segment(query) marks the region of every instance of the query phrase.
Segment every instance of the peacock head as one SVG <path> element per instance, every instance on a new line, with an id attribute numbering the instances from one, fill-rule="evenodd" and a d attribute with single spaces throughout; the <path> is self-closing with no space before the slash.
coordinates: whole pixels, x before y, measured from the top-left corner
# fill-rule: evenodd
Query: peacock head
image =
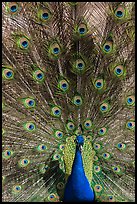
<path id="1" fill-rule="evenodd" d="M 77 137 L 76 135 L 75 144 L 76 142 L 76 147 L 81 151 L 82 151 L 84 143 L 84 139 L 82 135 L 78 135 Z"/>

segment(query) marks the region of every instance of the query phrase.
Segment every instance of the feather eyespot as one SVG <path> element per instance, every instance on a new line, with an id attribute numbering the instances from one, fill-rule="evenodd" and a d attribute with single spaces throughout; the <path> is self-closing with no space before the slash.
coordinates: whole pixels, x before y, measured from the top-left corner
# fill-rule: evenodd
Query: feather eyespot
<path id="1" fill-rule="evenodd" d="M 94 161 L 98 161 L 98 158 L 95 154 L 94 159 Z"/>
<path id="2" fill-rule="evenodd" d="M 94 84 L 95 88 L 99 90 L 103 88 L 104 83 L 103 79 L 100 79 L 96 80 Z"/>
<path id="3" fill-rule="evenodd" d="M 120 143 L 119 144 L 118 142 L 117 147 L 119 150 L 124 150 L 126 148 L 126 144 Z"/>
<path id="4" fill-rule="evenodd" d="M 108 197 L 109 202 L 115 202 L 114 196 L 110 195 Z"/>
<path id="5" fill-rule="evenodd" d="M 104 159 L 108 160 L 109 158 L 110 160 L 110 154 L 108 153 L 103 153 L 103 155 L 102 155 Z"/>
<path id="6" fill-rule="evenodd" d="M 104 113 L 108 112 L 110 107 L 108 103 L 103 103 L 102 105 L 101 103 L 100 110 L 103 114 Z"/>
<path id="7" fill-rule="evenodd" d="M 58 118 L 59 117 L 61 116 L 61 109 L 58 107 L 56 106 L 52 108 L 51 111 L 51 115 Z"/>
<path id="8" fill-rule="evenodd" d="M 113 166 L 112 169 L 114 173 L 120 173 L 121 171 L 120 167 L 118 166 Z"/>
<path id="9" fill-rule="evenodd" d="M 27 50 L 29 47 L 29 39 L 26 37 L 21 37 L 23 38 L 19 38 L 17 42 L 18 47 L 23 50 Z"/>
<path id="10" fill-rule="evenodd" d="M 24 128 L 28 131 L 32 132 L 33 131 L 36 129 L 36 125 L 35 124 L 31 122 L 28 122 L 24 124 Z"/>
<path id="11" fill-rule="evenodd" d="M 39 152 L 43 152 L 47 150 L 47 146 L 45 144 L 42 144 L 38 145 L 37 149 Z"/>
<path id="12" fill-rule="evenodd" d="M 98 134 L 101 136 L 104 136 L 106 134 L 107 130 L 107 128 L 103 127 L 98 130 Z"/>
<path id="13" fill-rule="evenodd" d="M 86 138 L 88 141 L 92 141 L 92 135 L 87 135 Z"/>
<path id="14" fill-rule="evenodd" d="M 60 57 L 61 51 L 61 47 L 59 43 L 55 42 L 56 43 L 52 43 L 49 48 L 49 57 L 51 58 L 58 59 L 59 55 Z"/>
<path id="15" fill-rule="evenodd" d="M 22 188 L 20 185 L 17 185 L 13 186 L 12 192 L 16 194 L 17 193 L 21 193 L 19 192 L 23 189 Z"/>
<path id="16" fill-rule="evenodd" d="M 73 131 L 75 128 L 75 126 L 73 122 L 68 122 L 66 127 L 67 127 L 68 130 Z"/>
<path id="17" fill-rule="evenodd" d="M 33 77 L 35 81 L 39 82 L 43 82 L 45 77 L 43 72 L 40 70 L 35 70 L 37 71 L 33 72 Z"/>
<path id="18" fill-rule="evenodd" d="M 13 151 L 9 150 L 5 150 L 2 154 L 2 158 L 4 159 L 8 159 L 13 155 Z"/>
<path id="19" fill-rule="evenodd" d="M 4 68 L 2 71 L 2 77 L 7 80 L 12 80 L 14 78 L 14 74 L 13 70 L 9 69 L 5 68 L 7 69 Z"/>
<path id="20" fill-rule="evenodd" d="M 57 184 L 57 188 L 60 190 L 62 190 L 64 187 L 64 183 L 62 182 L 60 182 Z"/>
<path id="21" fill-rule="evenodd" d="M 86 130 L 90 130 L 92 126 L 92 124 L 91 119 L 90 121 L 89 119 L 84 122 L 84 127 Z"/>
<path id="22" fill-rule="evenodd" d="M 16 14 L 19 10 L 19 3 L 15 2 L 6 2 L 6 8 L 7 12 L 8 12 L 12 15 Z"/>
<path id="23" fill-rule="evenodd" d="M 77 106 L 83 105 L 82 104 L 82 100 L 81 96 L 74 96 L 73 100 L 73 104 Z"/>
<path id="24" fill-rule="evenodd" d="M 84 70 L 85 66 L 85 64 L 83 60 L 80 59 L 76 61 L 76 68 L 79 72 L 80 71 Z"/>
<path id="25" fill-rule="evenodd" d="M 97 192 L 101 192 L 102 190 L 102 186 L 98 184 L 97 183 L 94 187 L 94 190 Z"/>
<path id="26" fill-rule="evenodd" d="M 42 13 L 42 19 L 47 20 L 49 18 L 49 14 L 47 12 L 43 12 L 45 13 Z"/>
<path id="27" fill-rule="evenodd" d="M 56 137 L 61 139 L 63 136 L 63 132 L 59 130 L 56 130 L 54 134 L 55 134 Z"/>
<path id="28" fill-rule="evenodd" d="M 131 120 L 127 122 L 126 125 L 127 129 L 134 130 L 135 128 L 135 122 Z"/>
<path id="29" fill-rule="evenodd" d="M 126 104 L 129 106 L 134 106 L 135 104 L 135 96 L 131 95 L 132 96 L 128 96 L 126 99 Z"/>
<path id="30" fill-rule="evenodd" d="M 37 16 L 38 14 L 38 19 L 39 19 L 41 23 L 44 23 L 42 24 L 48 23 L 52 16 L 52 15 L 49 9 L 39 9 L 38 13 Z"/>
<path id="31" fill-rule="evenodd" d="M 124 67 L 121 65 L 117 66 L 116 66 L 114 70 L 114 74 L 118 77 L 121 77 L 124 73 Z"/>
<path id="32" fill-rule="evenodd" d="M 93 146 L 95 150 L 100 150 L 101 149 L 101 145 L 99 144 L 94 144 Z"/>
<path id="33" fill-rule="evenodd" d="M 78 32 L 81 37 L 85 35 L 85 33 L 86 35 L 88 31 L 87 26 L 86 24 L 82 23 L 78 26 L 77 32 L 78 30 Z"/>
<path id="34" fill-rule="evenodd" d="M 56 201 L 56 195 L 52 193 L 52 195 L 51 193 L 48 197 L 48 200 L 54 202 L 52 201 Z"/>
<path id="35" fill-rule="evenodd" d="M 64 150 L 65 146 L 61 144 L 59 147 L 60 150 Z"/>
<path id="36" fill-rule="evenodd" d="M 30 98 L 25 98 L 27 99 L 23 100 L 24 106 L 29 109 L 34 108 L 36 104 L 34 99 Z"/>
<path id="37" fill-rule="evenodd" d="M 17 5 L 13 5 L 10 7 L 10 11 L 14 13 L 15 12 L 16 12 L 18 8 L 17 9 Z"/>
<path id="38" fill-rule="evenodd" d="M 109 40 L 105 40 L 107 41 L 103 44 L 102 49 L 104 53 L 108 54 L 112 52 L 113 48 L 113 41 L 111 36 L 110 35 Z"/>
<path id="39" fill-rule="evenodd" d="M 115 16 L 120 19 L 124 17 L 125 15 L 125 9 L 121 6 L 119 6 L 115 11 Z"/>
<path id="40" fill-rule="evenodd" d="M 69 85 L 67 81 L 63 79 L 64 80 L 60 80 L 58 84 L 59 89 L 64 92 L 68 91 L 69 87 Z"/>
<path id="41" fill-rule="evenodd" d="M 60 154 L 55 154 L 53 157 L 54 160 L 59 160 L 61 158 Z"/>
<path id="42" fill-rule="evenodd" d="M 23 159 L 18 162 L 19 166 L 19 167 L 24 168 L 28 166 L 30 162 L 30 160 L 25 158 L 26 159 Z"/>
<path id="43" fill-rule="evenodd" d="M 94 172 L 99 173 L 101 170 L 99 166 L 94 166 Z"/>

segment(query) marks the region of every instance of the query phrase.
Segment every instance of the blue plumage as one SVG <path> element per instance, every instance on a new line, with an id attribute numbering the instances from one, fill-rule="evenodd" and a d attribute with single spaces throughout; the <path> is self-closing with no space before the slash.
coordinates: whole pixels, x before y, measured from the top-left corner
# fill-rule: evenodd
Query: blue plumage
<path id="1" fill-rule="evenodd" d="M 84 171 L 82 158 L 81 151 L 81 146 L 83 146 L 84 142 L 84 138 L 80 135 L 78 135 L 76 141 L 76 149 L 74 161 L 73 163 L 71 175 L 69 177 L 65 187 L 64 197 L 64 201 L 82 201 L 93 202 L 94 200 L 94 193 L 90 186 L 90 185 Z"/>

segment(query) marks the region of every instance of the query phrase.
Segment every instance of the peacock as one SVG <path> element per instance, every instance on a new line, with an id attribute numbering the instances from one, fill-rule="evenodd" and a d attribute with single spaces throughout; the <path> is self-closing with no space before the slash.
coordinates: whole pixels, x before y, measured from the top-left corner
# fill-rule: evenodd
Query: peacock
<path id="1" fill-rule="evenodd" d="M 82 202 L 135 202 L 135 108 L 135 2 L 115 2 L 2 2 L 2 9 L 2 198 L 3 202 Z"/>

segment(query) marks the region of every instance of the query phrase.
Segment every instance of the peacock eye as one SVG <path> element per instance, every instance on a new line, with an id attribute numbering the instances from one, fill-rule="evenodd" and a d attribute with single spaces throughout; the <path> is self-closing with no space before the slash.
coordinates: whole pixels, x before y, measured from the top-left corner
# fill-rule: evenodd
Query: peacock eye
<path id="1" fill-rule="evenodd" d="M 112 169 L 114 172 L 115 173 L 120 173 L 121 171 L 120 167 L 118 166 L 113 166 Z"/>
<path id="2" fill-rule="evenodd" d="M 59 138 L 62 138 L 63 136 L 63 132 L 59 130 L 55 131 L 54 135 Z"/>
<path id="3" fill-rule="evenodd" d="M 102 89 L 104 84 L 103 79 L 99 79 L 95 81 L 94 84 L 95 88 L 99 90 Z"/>
<path id="4" fill-rule="evenodd" d="M 102 129 L 101 127 L 98 131 L 98 134 L 101 136 L 105 135 L 107 131 L 107 130 L 104 126 Z"/>
<path id="5" fill-rule="evenodd" d="M 37 71 L 33 72 L 33 77 L 35 81 L 39 82 L 43 82 L 44 78 L 45 77 L 43 72 L 40 70 L 35 70 Z"/>
<path id="6" fill-rule="evenodd" d="M 107 108 L 106 105 L 102 105 L 100 108 L 101 111 L 105 112 Z"/>
<path id="7" fill-rule="evenodd" d="M 98 161 L 98 158 L 95 154 L 94 159 L 94 161 Z"/>
<path id="8" fill-rule="evenodd" d="M 58 47 L 55 47 L 53 50 L 54 54 L 58 54 L 59 52 L 60 51 Z"/>
<path id="9" fill-rule="evenodd" d="M 65 146 L 63 145 L 61 145 L 59 146 L 60 150 L 64 150 Z"/>
<path id="10" fill-rule="evenodd" d="M 22 188 L 20 186 L 16 186 L 16 190 L 18 191 Z"/>
<path id="11" fill-rule="evenodd" d="M 2 77 L 5 79 L 10 80 L 14 78 L 14 74 L 13 70 L 9 69 L 3 69 L 2 72 Z"/>
<path id="12" fill-rule="evenodd" d="M 8 159 L 13 155 L 13 151 L 9 150 L 5 150 L 2 154 L 2 156 L 4 159 Z"/>
<path id="13" fill-rule="evenodd" d="M 40 152 L 45 152 L 43 151 L 47 150 L 47 146 L 44 144 L 40 144 L 39 146 L 38 144 L 37 150 Z"/>
<path id="14" fill-rule="evenodd" d="M 78 32 L 82 38 L 82 36 L 83 36 L 88 32 L 87 25 L 83 23 L 81 23 L 78 27 Z"/>
<path id="15" fill-rule="evenodd" d="M 40 9 L 40 11 L 39 9 L 37 15 L 39 20 L 41 21 L 39 22 L 46 23 L 50 21 L 48 20 L 50 20 L 52 15 L 49 9 Z"/>
<path id="16" fill-rule="evenodd" d="M 135 126 L 135 122 L 133 121 L 129 121 L 126 123 L 126 127 L 131 130 L 134 130 Z"/>
<path id="17" fill-rule="evenodd" d="M 73 62 L 72 66 L 73 72 L 77 73 L 75 74 L 80 74 L 80 75 L 84 73 L 86 70 L 86 61 L 85 61 L 82 59 L 77 59 L 77 60 Z"/>
<path id="18" fill-rule="evenodd" d="M 86 120 L 84 123 L 84 128 L 87 130 L 91 129 L 92 125 L 92 124 L 91 120 Z"/>
<path id="19" fill-rule="evenodd" d="M 94 166 L 94 172 L 99 173 L 101 170 L 99 166 Z"/>
<path id="20" fill-rule="evenodd" d="M 114 74 L 119 77 L 123 75 L 123 72 L 124 70 L 122 65 L 117 66 L 114 70 Z"/>
<path id="21" fill-rule="evenodd" d="M 73 100 L 73 104 L 77 106 L 83 105 L 82 104 L 82 100 L 81 96 L 74 96 Z"/>
<path id="22" fill-rule="evenodd" d="M 97 183 L 94 187 L 94 190 L 97 192 L 101 192 L 102 190 L 102 186 L 98 184 Z"/>
<path id="23" fill-rule="evenodd" d="M 79 32 L 80 34 L 84 34 L 85 32 L 85 28 L 79 28 Z"/>
<path id="24" fill-rule="evenodd" d="M 19 166 L 19 167 L 23 168 L 27 166 L 28 166 L 28 165 L 30 162 L 31 161 L 27 159 L 23 159 L 18 162 Z"/>
<path id="25" fill-rule="evenodd" d="M 45 12 L 45 13 L 42 14 L 42 18 L 45 20 L 47 20 L 49 18 L 49 14 Z"/>
<path id="26" fill-rule="evenodd" d="M 28 42 L 26 41 L 24 41 L 20 44 L 22 44 L 22 47 L 27 48 L 28 46 Z"/>
<path id="27" fill-rule="evenodd" d="M 96 85 L 97 88 L 99 88 L 103 85 L 102 84 L 101 82 L 97 82 Z"/>
<path id="28" fill-rule="evenodd" d="M 14 185 L 16 186 L 13 186 L 12 192 L 15 194 L 19 193 L 22 189 L 23 188 L 19 185 Z"/>
<path id="29" fill-rule="evenodd" d="M 56 195 L 52 193 L 52 195 L 51 193 L 48 197 L 48 200 L 53 202 L 54 201 L 56 200 Z"/>
<path id="30" fill-rule="evenodd" d="M 108 199 L 110 202 L 114 202 L 115 200 L 114 201 L 114 196 L 110 195 L 109 194 Z"/>
<path id="31" fill-rule="evenodd" d="M 111 52 L 113 48 L 113 45 L 112 41 L 106 41 L 103 46 L 103 51 L 107 54 Z"/>
<path id="32" fill-rule="evenodd" d="M 108 153 L 103 153 L 103 158 L 107 160 L 108 159 L 110 158 L 110 154 Z"/>
<path id="33" fill-rule="evenodd" d="M 126 147 L 126 145 L 122 143 L 118 143 L 117 146 L 118 149 L 121 150 L 125 149 Z"/>
<path id="34" fill-rule="evenodd" d="M 23 38 L 19 38 L 17 42 L 18 47 L 23 50 L 27 50 L 29 47 L 29 41 L 27 37 L 21 37 Z"/>
<path id="35" fill-rule="evenodd" d="M 48 49 L 49 55 L 49 57 L 54 59 L 58 59 L 59 55 L 60 57 L 61 51 L 61 45 L 57 42 L 53 42 L 55 43 L 51 43 L 50 47 L 49 45 L 49 51 Z"/>
<path id="36" fill-rule="evenodd" d="M 29 98 L 25 98 L 27 99 L 23 100 L 23 102 L 26 108 L 34 108 L 36 104 L 34 99 Z"/>
<path id="37" fill-rule="evenodd" d="M 135 96 L 129 96 L 126 98 L 126 102 L 128 106 L 134 106 L 135 104 Z"/>
<path id="38" fill-rule="evenodd" d="M 62 190 L 64 187 L 64 183 L 62 182 L 60 182 L 57 184 L 57 188 L 60 190 Z"/>
<path id="39" fill-rule="evenodd" d="M 100 107 L 100 111 L 103 113 L 110 111 L 109 110 L 109 104 L 107 103 L 103 103 Z"/>
<path id="40" fill-rule="evenodd" d="M 56 107 L 53 107 L 51 111 L 51 115 L 55 117 L 60 117 L 61 115 L 61 109 L 59 107 L 55 106 Z"/>
<path id="41" fill-rule="evenodd" d="M 81 71 L 85 68 L 85 64 L 83 60 L 77 60 L 76 63 L 76 69 L 80 70 Z"/>
<path id="42" fill-rule="evenodd" d="M 15 2 L 6 2 L 6 10 L 12 15 L 16 14 L 19 10 L 19 3 Z"/>
<path id="43" fill-rule="evenodd" d="M 64 92 L 68 91 L 69 87 L 69 85 L 67 81 L 63 79 L 64 80 L 60 80 L 58 84 L 59 89 Z"/>
<path id="44" fill-rule="evenodd" d="M 35 130 L 36 129 L 36 125 L 35 124 L 31 122 L 28 122 L 24 124 L 24 128 L 29 131 L 31 132 Z"/>
<path id="45" fill-rule="evenodd" d="M 115 16 L 120 19 L 121 17 L 122 19 L 125 15 L 125 9 L 121 6 L 119 6 L 115 11 Z"/>
<path id="46" fill-rule="evenodd" d="M 59 160 L 60 158 L 60 154 L 55 154 L 53 157 L 54 160 Z"/>
<path id="47" fill-rule="evenodd" d="M 68 122 L 67 125 L 67 129 L 71 131 L 72 131 L 76 128 L 75 127 L 74 123 L 70 122 Z"/>
<path id="48" fill-rule="evenodd" d="M 99 144 L 94 144 L 93 146 L 95 150 L 100 150 L 101 149 L 101 145 Z"/>
<path id="49" fill-rule="evenodd" d="M 58 43 L 53 43 L 55 44 L 52 44 L 50 48 L 51 48 L 51 50 L 52 54 L 57 55 L 59 54 L 61 50 L 60 51 L 60 47 Z"/>

